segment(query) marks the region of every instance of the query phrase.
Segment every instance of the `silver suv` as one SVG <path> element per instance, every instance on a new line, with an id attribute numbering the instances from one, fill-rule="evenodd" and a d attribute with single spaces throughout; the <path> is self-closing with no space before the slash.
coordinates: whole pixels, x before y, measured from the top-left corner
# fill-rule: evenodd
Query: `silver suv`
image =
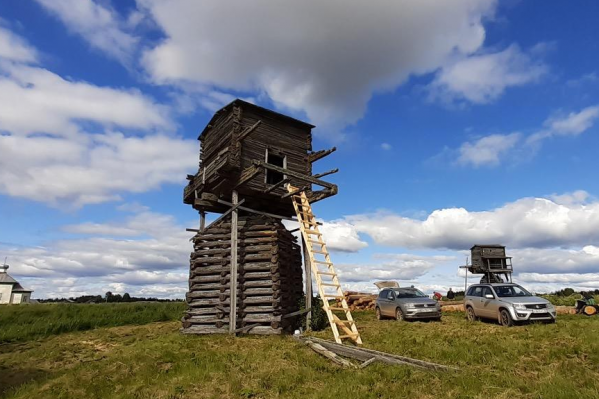
<path id="1" fill-rule="evenodd" d="M 377 299 L 375 308 L 377 320 L 380 320 L 389 317 L 394 318 L 399 321 L 403 320 L 418 319 L 428 319 L 441 320 L 441 309 L 439 303 L 433 300 L 416 288 L 386 288 L 381 290 Z"/>
<path id="2" fill-rule="evenodd" d="M 511 326 L 518 322 L 539 321 L 547 323 L 554 323 L 556 319 L 556 311 L 554 306 L 550 302 L 543 298 L 535 296 L 517 284 L 509 283 L 495 283 L 491 284 L 475 284 L 469 287 L 464 300 L 465 309 L 467 314 L 468 320 L 474 321 L 480 318 L 494 319 L 504 326 Z"/>

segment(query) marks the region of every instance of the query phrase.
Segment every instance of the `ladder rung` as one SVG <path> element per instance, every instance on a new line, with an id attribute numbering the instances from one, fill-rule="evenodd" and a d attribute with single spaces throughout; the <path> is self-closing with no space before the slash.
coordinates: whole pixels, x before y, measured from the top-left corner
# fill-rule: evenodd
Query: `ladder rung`
<path id="1" fill-rule="evenodd" d="M 340 339 L 347 338 L 354 338 L 359 336 L 359 334 L 353 333 L 355 334 L 351 334 L 341 335 L 339 337 Z"/>
<path id="2" fill-rule="evenodd" d="M 355 321 L 351 320 L 335 320 L 335 323 L 342 324 L 355 324 Z"/>
<path id="3" fill-rule="evenodd" d="M 315 235 L 322 236 L 322 234 L 320 232 L 312 230 L 305 230 L 306 235 L 307 234 L 311 234 Z"/>
<path id="4" fill-rule="evenodd" d="M 347 308 L 339 307 L 328 307 L 329 310 L 341 311 L 345 311 L 348 312 L 349 310 L 349 308 L 345 309 Z"/>
<path id="5" fill-rule="evenodd" d="M 324 261 L 315 260 L 312 262 L 320 264 L 334 265 L 333 264 L 332 262 L 328 262 Z"/>
<path id="6" fill-rule="evenodd" d="M 341 284 L 336 284 L 324 283 L 319 284 L 323 286 L 339 287 L 340 285 Z"/>
<path id="7" fill-rule="evenodd" d="M 323 275 L 336 276 L 336 273 L 330 272 L 324 272 L 318 271 L 315 273 Z"/>
<path id="8" fill-rule="evenodd" d="M 325 245 L 325 243 L 320 241 L 318 241 L 308 240 L 309 243 L 314 244 Z"/>
<path id="9" fill-rule="evenodd" d="M 328 252 L 326 251 L 316 250 L 312 250 L 313 253 L 321 254 L 326 255 L 328 255 Z"/>

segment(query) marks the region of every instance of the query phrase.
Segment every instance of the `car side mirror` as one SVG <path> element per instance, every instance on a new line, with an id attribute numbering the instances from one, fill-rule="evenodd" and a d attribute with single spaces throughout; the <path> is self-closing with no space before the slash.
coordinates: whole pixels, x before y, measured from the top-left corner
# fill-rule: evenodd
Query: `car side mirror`
<path id="1" fill-rule="evenodd" d="M 485 298 L 490 299 L 494 299 L 494 296 L 491 294 L 487 294 L 486 293 Z"/>

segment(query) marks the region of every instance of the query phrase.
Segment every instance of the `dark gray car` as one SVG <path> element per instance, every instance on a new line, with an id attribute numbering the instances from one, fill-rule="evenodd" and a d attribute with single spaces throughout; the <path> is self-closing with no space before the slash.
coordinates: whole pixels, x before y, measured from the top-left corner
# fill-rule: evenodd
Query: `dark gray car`
<path id="1" fill-rule="evenodd" d="M 437 320 L 441 320 L 441 309 L 440 305 L 416 288 L 387 288 L 380 291 L 379 295 L 376 301 L 376 313 L 377 319 L 390 318 L 394 318 L 397 320 L 430 319 Z"/>

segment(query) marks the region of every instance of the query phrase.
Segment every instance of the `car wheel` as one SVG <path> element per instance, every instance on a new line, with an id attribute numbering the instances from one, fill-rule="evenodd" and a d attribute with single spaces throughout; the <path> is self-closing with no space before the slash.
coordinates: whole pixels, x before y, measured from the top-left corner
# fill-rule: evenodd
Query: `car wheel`
<path id="1" fill-rule="evenodd" d="M 376 319 L 378 320 L 382 320 L 383 318 L 381 313 L 380 308 L 377 307 L 375 311 L 376 315 Z"/>
<path id="2" fill-rule="evenodd" d="M 469 321 L 473 322 L 478 320 L 478 318 L 475 313 L 472 307 L 470 306 L 468 306 L 466 310 L 467 316 L 468 321 Z"/>
<path id="3" fill-rule="evenodd" d="M 510 327 L 514 325 L 514 322 L 510 314 L 506 309 L 502 309 L 500 312 L 500 324 L 506 327 Z"/>
<path id="4" fill-rule="evenodd" d="M 396 320 L 399 321 L 404 321 L 405 319 L 403 311 L 402 312 L 401 308 L 397 308 L 396 311 Z"/>

